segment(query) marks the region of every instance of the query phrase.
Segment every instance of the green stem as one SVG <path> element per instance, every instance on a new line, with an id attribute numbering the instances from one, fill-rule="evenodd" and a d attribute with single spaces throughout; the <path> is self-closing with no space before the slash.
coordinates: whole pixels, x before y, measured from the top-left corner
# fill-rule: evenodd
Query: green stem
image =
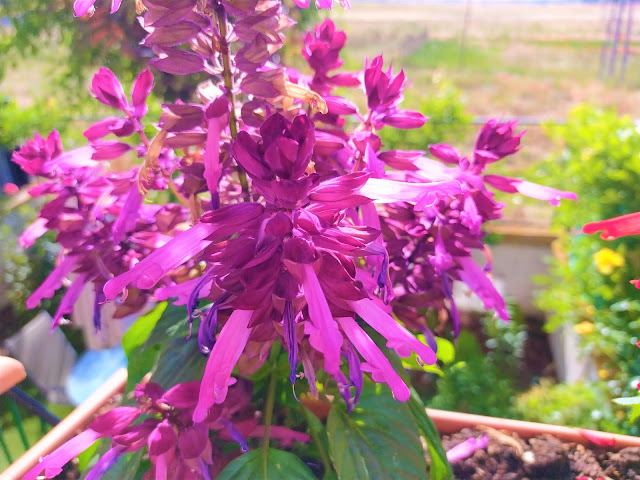
<path id="1" fill-rule="evenodd" d="M 304 411 L 308 419 L 309 431 L 313 441 L 317 448 L 321 457 L 325 472 L 325 476 L 329 472 L 333 472 L 333 469 L 329 455 L 325 448 L 324 444 L 320 436 L 320 432 L 314 427 L 312 423 L 309 419 L 310 416 L 314 415 L 312 412 L 305 408 L 304 407 Z"/>
<path id="2" fill-rule="evenodd" d="M 267 479 L 268 463 L 268 456 L 270 437 L 270 430 L 273 419 L 273 415 L 275 396 L 277 377 L 275 367 L 273 364 L 269 382 L 265 410 L 265 421 L 262 450 L 264 479 Z"/>
<path id="3" fill-rule="evenodd" d="M 232 139 L 237 138 L 238 126 L 235 105 L 235 96 L 233 92 L 234 85 L 231 66 L 230 47 L 227 37 L 228 30 L 227 27 L 227 16 L 223 6 L 219 5 L 216 9 L 216 13 L 221 39 L 221 52 L 223 63 L 223 77 L 227 97 L 230 103 L 230 115 L 229 126 Z M 246 174 L 242 168 L 238 164 L 237 172 L 243 193 L 248 197 L 248 184 Z"/>

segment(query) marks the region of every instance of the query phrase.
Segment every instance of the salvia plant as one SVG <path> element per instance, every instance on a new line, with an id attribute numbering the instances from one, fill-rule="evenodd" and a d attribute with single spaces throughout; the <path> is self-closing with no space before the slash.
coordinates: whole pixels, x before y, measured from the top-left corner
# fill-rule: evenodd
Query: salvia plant
<path id="1" fill-rule="evenodd" d="M 443 334 L 448 321 L 455 337 L 461 326 L 452 293 L 453 282 L 462 282 L 502 319 L 509 319 L 505 303 L 490 280 L 491 258 L 479 266 L 471 252 L 485 252 L 482 224 L 501 217 L 502 207 L 488 186 L 507 193 L 520 193 L 556 204 L 575 195 L 521 180 L 486 173 L 488 166 L 518 151 L 522 133 L 515 133 L 515 124 L 490 120 L 480 131 L 468 157 L 446 144 L 429 145 L 430 159 L 424 151 L 385 150 L 378 130 L 422 128 L 428 117 L 402 107 L 406 76 L 385 65 L 382 55 L 367 61 L 359 72 L 342 72 L 340 55 L 347 38 L 329 19 L 306 33 L 301 53 L 309 68 L 300 72 L 279 63 L 278 51 L 292 22 L 280 0 L 137 0 L 140 23 L 147 33 L 142 43 L 156 53 L 149 67 L 175 75 L 209 74 L 210 79 L 198 86 L 193 102 L 164 104 L 160 118 L 148 119 L 146 101 L 153 87 L 153 71 L 144 69 L 131 86 L 130 97 L 110 69 L 100 68 L 91 81 L 91 95 L 114 112 L 83 132 L 89 145 L 65 152 L 57 132 L 28 141 L 14 156 L 15 163 L 43 181 L 28 189 L 32 197 L 48 197 L 36 220 L 20 237 L 25 247 L 47 231 L 55 231 L 61 248 L 56 268 L 27 301 L 30 308 L 66 288 L 51 328 L 60 324 L 86 287 L 94 289 L 94 329 L 101 330 L 103 304 L 114 301 L 116 318 L 143 312 L 156 302 L 158 306 L 137 322 L 124 340 L 129 359 L 129 391 L 124 404 L 95 419 L 85 431 L 41 460 L 24 478 L 55 478 L 65 464 L 102 438 L 101 454 L 84 478 L 97 479 L 118 468 L 117 478 L 171 479 L 250 478 L 426 478 L 428 470 L 419 434 L 428 439 L 432 478 L 448 478 L 450 471 L 436 433 L 397 356 L 413 358 L 415 365 L 437 362 L 436 333 Z M 105 6 L 90 0 L 75 0 L 75 15 L 82 16 Z M 355 103 L 336 92 L 364 93 Z M 250 449 L 252 437 L 262 437 L 261 449 Z M 331 0 L 315 0 L 318 8 L 332 8 Z M 296 0 L 297 8 L 309 7 L 309 0 Z M 288 450 L 272 449 L 270 439 Z"/>

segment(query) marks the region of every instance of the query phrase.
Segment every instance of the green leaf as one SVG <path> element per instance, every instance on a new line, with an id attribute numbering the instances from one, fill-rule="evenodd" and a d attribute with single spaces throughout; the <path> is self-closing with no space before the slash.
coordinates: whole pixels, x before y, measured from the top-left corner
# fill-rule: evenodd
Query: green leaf
<path id="1" fill-rule="evenodd" d="M 434 363 L 434 365 L 421 364 L 418 360 L 418 358 L 414 351 L 411 356 L 406 358 L 401 358 L 402 366 L 405 369 L 416 371 L 423 371 L 429 373 L 433 373 L 441 377 L 444 377 L 444 372 L 438 367 Z"/>
<path id="2" fill-rule="evenodd" d="M 120 456 L 117 462 L 101 476 L 101 480 L 136 480 L 142 459 L 143 455 L 143 451 L 141 450 L 136 452 Z M 85 453 L 92 450 L 89 460 L 91 461 L 97 456 L 98 458 L 105 454 L 111 445 L 111 440 L 106 438 L 97 441 L 93 446 L 88 449 Z M 84 480 L 90 471 L 89 464 L 86 467 L 81 478 Z"/>
<path id="3" fill-rule="evenodd" d="M 633 422 L 634 424 L 639 417 L 640 419 L 640 404 L 637 404 L 632 406 L 629 415 L 629 422 L 633 424 Z"/>
<path id="4" fill-rule="evenodd" d="M 97 453 L 101 442 L 101 440 L 97 440 L 97 441 L 93 443 L 90 447 L 78 455 L 78 470 L 83 473 L 91 463 L 94 457 Z"/>
<path id="5" fill-rule="evenodd" d="M 160 303 L 150 311 L 137 319 L 124 335 L 122 339 L 122 344 L 124 351 L 128 358 L 136 347 L 142 346 L 152 332 L 167 306 L 166 302 Z"/>
<path id="6" fill-rule="evenodd" d="M 116 464 L 107 471 L 101 478 L 101 480 L 136 480 L 143 454 L 143 450 L 139 450 L 139 451 L 126 455 L 121 456 Z"/>
<path id="7" fill-rule="evenodd" d="M 453 478 L 453 473 L 440 439 L 439 433 L 426 412 L 425 406 L 414 388 L 410 388 L 411 396 L 408 402 L 408 406 L 423 436 L 426 440 L 431 461 L 429 471 L 431 480 L 448 480 Z"/>
<path id="8" fill-rule="evenodd" d="M 628 406 L 640 404 L 640 396 L 636 396 L 634 397 L 626 397 L 616 398 L 612 400 L 615 403 L 621 405 Z"/>
<path id="9" fill-rule="evenodd" d="M 185 337 L 188 332 L 187 322 L 184 307 L 176 307 L 163 302 L 146 314 L 142 316 L 132 325 L 123 338 L 122 342 L 128 361 L 127 393 L 131 391 L 155 366 L 165 343 L 176 337 Z"/>
<path id="10" fill-rule="evenodd" d="M 449 364 L 453 362 L 455 358 L 455 348 L 452 342 L 444 338 L 436 337 L 437 351 L 437 358 L 445 364 Z M 426 343 L 426 341 L 421 338 L 422 343 Z"/>
<path id="11" fill-rule="evenodd" d="M 396 401 L 392 396 L 388 387 L 379 384 L 365 386 L 357 406 L 349 416 L 341 404 L 334 404 L 327 420 L 327 431 L 330 453 L 340 480 L 376 480 L 398 478 L 406 480 L 427 479 L 427 466 L 415 422 L 407 405 Z"/>
<path id="12" fill-rule="evenodd" d="M 161 345 L 156 345 L 147 349 L 143 349 L 140 347 L 135 347 L 128 359 L 128 363 L 127 367 L 128 373 L 126 391 L 131 392 L 135 387 L 153 368 L 157 361 L 161 349 Z"/>
<path id="13" fill-rule="evenodd" d="M 297 457 L 291 453 L 271 448 L 269 448 L 266 466 L 265 468 L 262 450 L 254 450 L 240 456 L 230 463 L 221 473 L 216 480 L 238 480 L 242 479 L 253 480 L 317 480 L 315 476 L 303 462 Z"/>
<path id="14" fill-rule="evenodd" d="M 182 337 L 175 338 L 166 344 L 159 356 L 157 364 L 152 375 L 151 380 L 161 385 L 164 389 L 168 389 L 179 383 L 190 382 L 202 379 L 207 358 L 200 353 L 197 340 L 194 335 L 191 339 L 186 340 Z"/>
<path id="15" fill-rule="evenodd" d="M 174 339 L 179 337 L 186 338 L 189 332 L 188 325 L 188 321 L 185 308 L 182 306 L 177 306 L 169 305 L 165 310 L 141 348 L 148 348 L 154 345 L 166 343 L 170 339 Z"/>

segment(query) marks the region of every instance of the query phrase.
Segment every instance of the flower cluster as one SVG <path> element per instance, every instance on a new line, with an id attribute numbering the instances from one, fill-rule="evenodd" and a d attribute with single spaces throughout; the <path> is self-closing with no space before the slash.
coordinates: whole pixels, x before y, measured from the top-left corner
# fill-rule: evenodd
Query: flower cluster
<path id="1" fill-rule="evenodd" d="M 250 408 L 250 393 L 246 383 L 237 384 L 230 389 L 227 401 L 207 411 L 202 421 L 196 424 L 191 419 L 194 408 L 198 400 L 199 381 L 179 384 L 165 391 L 160 385 L 153 383 L 139 384 L 134 391 L 134 400 L 137 406 L 125 406 L 117 407 L 97 417 L 86 430 L 42 459 L 34 468 L 25 475 L 24 480 L 35 480 L 43 471 L 46 478 L 53 478 L 61 472 L 64 465 L 89 447 L 98 439 L 111 437 L 110 447 L 85 476 L 87 480 L 97 480 L 108 470 L 113 467 L 121 456 L 147 447 L 151 467 L 142 478 L 147 479 L 179 479 L 190 480 L 211 479 L 237 454 L 237 450 L 230 452 L 224 445 L 231 441 L 236 442 L 245 453 L 248 449 L 246 438 L 260 436 L 264 434 Z M 272 432 L 271 436 L 280 440 L 286 445 L 294 441 L 305 442 L 309 440 L 307 435 L 280 427 Z"/>
<path id="2" fill-rule="evenodd" d="M 87 437 L 112 436 L 112 450 L 93 470 L 105 471 L 121 453 L 139 449 L 147 438 L 153 469 L 148 478 L 203 478 L 213 461 L 207 433 L 224 425 L 219 412 L 231 403 L 236 380 L 231 374 L 242 357 L 256 367 L 266 360 L 274 342 L 283 343 L 289 356 L 291 382 L 304 375 L 311 393 L 317 393 L 316 372 L 322 368 L 337 385 L 350 410 L 359 401 L 365 371 L 376 382 L 387 383 L 397 401 L 409 400 L 409 389 L 366 329 L 376 331 L 401 358 L 415 354 L 424 364 L 436 363 L 436 345 L 424 312 L 431 309 L 451 312 L 454 336 L 460 328 L 451 283 L 461 280 L 504 319 L 508 319 L 505 304 L 487 276 L 491 263 L 482 268 L 471 258 L 472 250 L 484 250 L 482 225 L 501 216 L 502 208 L 488 187 L 558 203 L 576 196 L 517 179 L 483 173 L 488 165 L 518 151 L 522 134 L 514 133 L 515 124 L 489 121 L 480 132 L 470 158 L 443 144 L 429 146 L 431 160 L 424 151 L 386 150 L 377 132 L 382 128 L 419 129 L 428 119 L 422 113 L 404 109 L 402 103 L 407 83 L 404 72 L 385 68 L 382 55 L 373 59 L 357 72 L 340 72 L 340 54 L 347 37 L 328 19 L 305 35 L 302 54 L 309 67 L 304 73 L 281 65 L 276 54 L 284 40 L 283 31 L 292 24 L 278 0 L 142 0 L 140 23 L 148 34 L 142 42 L 158 56 L 149 63 L 158 70 L 177 75 L 207 72 L 212 78 L 198 87 L 191 102 L 164 104 L 154 139 L 148 140 L 143 119 L 153 78 L 148 70 L 138 76 L 128 100 L 119 81 L 105 68 L 92 79 L 92 96 L 120 113 L 96 123 L 85 132 L 90 145 L 64 154 L 56 134 L 31 141 L 13 157 L 27 172 L 47 179 L 30 191 L 35 195 L 55 195 L 23 237 L 25 245 L 47 229 L 56 230 L 63 249 L 59 266 L 29 301 L 30 307 L 54 292 L 69 273 L 75 276 L 55 321 L 68 312 L 83 284 L 95 284 L 97 310 L 103 301 L 132 302 L 139 308 L 147 301 L 171 300 L 185 307 L 191 324 L 196 322 L 199 350 L 209 357 L 201 383 L 164 392 L 149 384 L 140 390 L 141 408 L 124 411 L 118 427 L 93 424 Z M 367 99 L 364 111 L 334 91 L 337 87 L 361 89 Z M 106 161 L 144 159 L 125 172 L 115 172 Z M 42 462 L 47 476 L 75 451 Z M 76 1 L 76 15 L 90 11 L 94 1 Z M 154 416 L 132 426 L 133 419 L 151 412 Z M 330 8 L 332 1 L 316 1 L 317 7 Z M 163 203 L 169 192 L 179 203 Z M 425 333 L 426 345 L 414 333 Z"/>
<path id="3" fill-rule="evenodd" d="M 105 300 L 103 289 L 105 283 L 113 277 L 125 272 L 171 238 L 188 217 L 188 209 L 180 204 L 144 204 L 138 179 L 140 168 L 136 166 L 124 171 L 115 171 L 102 161 L 119 158 L 133 150 L 140 156 L 148 155 L 151 145 L 145 135 L 141 119 L 147 113 L 146 100 L 152 88 L 153 80 L 150 70 L 143 71 L 133 84 L 131 104 L 126 98 L 122 86 L 109 70 L 102 68 L 93 78 L 92 93 L 99 102 L 121 111 L 124 117 L 108 117 L 89 127 L 84 133 L 89 142 L 88 146 L 64 152 L 58 133 L 54 131 L 45 139 L 38 135 L 14 154 L 13 160 L 31 175 L 40 177 L 44 180 L 28 190 L 32 197 L 53 196 L 39 212 L 38 219 L 24 231 L 20 238 L 21 246 L 27 247 L 48 230 L 57 232 L 56 240 L 62 247 L 57 266 L 44 282 L 27 300 L 27 307 L 34 308 L 45 298 L 51 298 L 69 276 L 73 278 L 54 316 L 52 328 L 56 327 L 65 315 L 69 314 L 86 285 L 91 285 L 95 291 L 94 324 L 97 331 L 101 325 L 101 310 Z M 171 184 L 180 195 L 171 176 L 176 160 L 172 150 L 163 146 L 155 161 L 164 168 L 144 181 L 144 189 L 165 190 Z M 148 302 L 150 291 L 133 290 L 118 303 L 115 316 L 122 317 L 140 310 Z M 111 134 L 119 138 L 128 138 L 131 143 L 102 139 Z M 173 272 L 177 277 L 184 276 L 186 272 Z M 138 139 L 139 145 L 132 145 L 134 136 Z"/>

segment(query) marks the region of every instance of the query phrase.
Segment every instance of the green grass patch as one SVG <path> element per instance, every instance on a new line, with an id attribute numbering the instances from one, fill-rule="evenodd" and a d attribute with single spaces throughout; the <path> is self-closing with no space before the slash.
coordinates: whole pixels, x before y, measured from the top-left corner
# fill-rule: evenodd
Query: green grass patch
<path id="1" fill-rule="evenodd" d="M 462 50 L 459 40 L 447 40 L 429 39 L 403 60 L 405 66 L 414 68 L 435 69 L 439 68 L 450 69 L 464 68 L 480 72 L 489 72 L 495 69 L 496 63 L 499 63 L 498 53 L 494 48 L 488 47 L 480 47 L 476 45 L 467 43 Z"/>

